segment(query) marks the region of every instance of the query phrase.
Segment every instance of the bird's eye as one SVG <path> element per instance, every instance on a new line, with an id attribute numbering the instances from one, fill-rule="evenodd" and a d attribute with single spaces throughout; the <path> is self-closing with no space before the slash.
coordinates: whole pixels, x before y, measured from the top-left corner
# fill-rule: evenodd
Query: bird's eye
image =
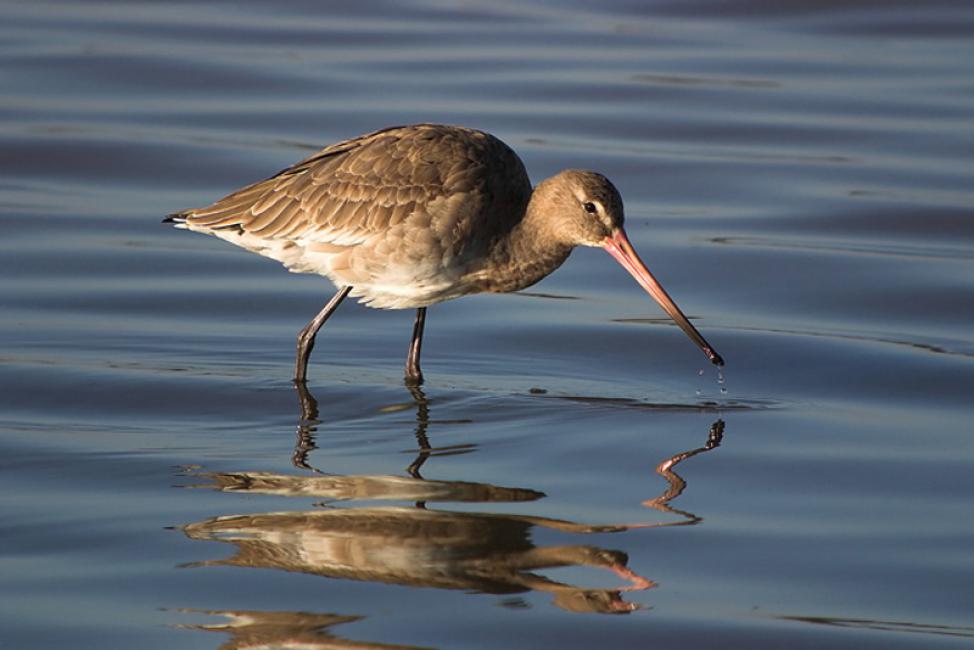
<path id="1" fill-rule="evenodd" d="M 587 202 L 582 205 L 586 212 L 593 214 L 597 212 L 597 208 L 595 204 L 591 202 Z"/>

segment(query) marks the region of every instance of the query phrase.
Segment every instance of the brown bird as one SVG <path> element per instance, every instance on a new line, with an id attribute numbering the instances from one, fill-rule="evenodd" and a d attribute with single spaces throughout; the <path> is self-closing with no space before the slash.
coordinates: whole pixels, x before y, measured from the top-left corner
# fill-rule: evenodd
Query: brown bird
<path id="1" fill-rule="evenodd" d="M 511 148 L 489 133 L 457 126 L 422 124 L 385 129 L 331 145 L 267 179 L 240 189 L 207 207 L 174 213 L 165 219 L 181 228 L 214 235 L 282 263 L 292 272 L 323 274 L 340 289 L 298 335 L 295 381 L 304 383 L 316 333 L 348 294 L 373 308 L 418 309 L 406 365 L 406 383 L 421 383 L 420 353 L 427 306 L 478 292 L 513 292 L 533 285 L 560 266 L 576 245 L 604 248 L 630 273 L 717 366 L 724 363 L 640 260 L 625 234 L 622 198 L 609 179 L 595 172 L 569 168 L 533 187 L 521 160 Z"/>

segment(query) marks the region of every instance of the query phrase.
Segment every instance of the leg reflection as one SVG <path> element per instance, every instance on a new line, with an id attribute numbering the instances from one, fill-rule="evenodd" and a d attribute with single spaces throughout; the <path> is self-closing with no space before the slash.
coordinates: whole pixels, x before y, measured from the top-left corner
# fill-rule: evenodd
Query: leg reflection
<path id="1" fill-rule="evenodd" d="M 415 435 L 419 451 L 417 457 L 407 468 L 408 473 L 413 477 L 419 479 L 423 478 L 419 470 L 433 452 L 427 434 L 430 418 L 429 403 L 423 390 L 417 385 L 408 385 L 407 387 L 416 405 L 416 424 Z"/>
<path id="2" fill-rule="evenodd" d="M 318 425 L 320 424 L 318 403 L 315 397 L 309 391 L 305 382 L 295 382 L 295 387 L 298 395 L 301 414 L 297 430 L 297 439 L 292 456 L 292 463 L 295 467 L 321 473 L 319 469 L 312 467 L 308 462 L 308 454 L 317 448 L 315 440 Z"/>
<path id="3" fill-rule="evenodd" d="M 417 479 L 423 479 L 420 470 L 430 456 L 467 453 L 473 450 L 474 445 L 466 444 L 435 448 L 431 445 L 427 432 L 431 422 L 430 413 L 430 402 L 420 385 L 406 385 L 416 412 L 414 436 L 417 442 L 417 456 L 406 468 L 410 476 Z M 292 455 L 292 463 L 295 467 L 320 473 L 322 472 L 309 463 L 309 454 L 318 448 L 316 440 L 318 428 L 321 423 L 318 401 L 304 382 L 295 382 L 295 387 L 298 397 L 300 413 L 295 446 Z"/>

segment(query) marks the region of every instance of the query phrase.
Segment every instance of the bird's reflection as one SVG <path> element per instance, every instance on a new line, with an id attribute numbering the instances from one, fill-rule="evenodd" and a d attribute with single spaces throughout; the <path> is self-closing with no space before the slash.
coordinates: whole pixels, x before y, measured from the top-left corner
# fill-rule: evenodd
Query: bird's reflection
<path id="1" fill-rule="evenodd" d="M 220 646 L 220 650 L 239 650 L 277 648 L 301 648 L 307 650 L 363 650 L 367 649 L 382 650 L 421 650 L 419 646 L 408 646 L 347 640 L 333 634 L 331 628 L 360 620 L 364 617 L 300 612 L 268 612 L 243 610 L 229 611 L 206 611 L 184 610 L 188 613 L 224 617 L 220 623 L 185 625 L 189 629 L 222 632 L 230 635 L 230 639 Z"/>
<path id="2" fill-rule="evenodd" d="M 613 532 L 626 528 L 619 526 L 589 526 L 538 517 L 441 511 L 403 507 L 363 507 L 267 513 L 214 518 L 187 526 L 184 531 L 192 539 L 227 542 L 237 545 L 237 553 L 230 559 L 200 563 L 207 566 L 226 565 L 279 569 L 323 576 L 422 587 L 464 590 L 495 594 L 511 594 L 534 590 L 552 593 L 556 605 L 571 611 L 615 612 L 632 610 L 634 605 L 622 601 L 622 592 L 649 588 L 654 584 L 629 570 L 625 553 L 586 545 L 537 546 L 529 539 L 535 526 L 575 533 Z M 609 570 L 630 584 L 610 589 L 587 589 L 551 580 L 536 571 L 570 566 L 585 566 Z"/>
<path id="3" fill-rule="evenodd" d="M 497 594 L 514 594 L 533 590 L 550 593 L 556 606 L 572 612 L 626 613 L 639 607 L 623 598 L 627 592 L 649 589 L 656 584 L 630 570 L 626 553 L 583 544 L 539 545 L 532 541 L 532 533 L 543 529 L 575 535 L 618 532 L 636 528 L 696 524 L 701 518 L 668 505 L 687 485 L 672 469 L 682 460 L 719 446 L 723 429 L 721 420 L 713 424 L 705 446 L 675 455 L 659 464 L 656 471 L 667 480 L 667 490 L 643 504 L 681 518 L 677 521 L 611 525 L 591 525 L 537 516 L 426 509 L 427 502 L 522 502 L 540 499 L 545 494 L 531 489 L 460 481 L 434 481 L 421 478 L 420 468 L 427 459 L 441 451 L 454 454 L 456 449 L 436 450 L 427 437 L 430 403 L 419 388 L 411 388 L 416 411 L 418 455 L 407 469 L 409 476 L 338 476 L 321 473 L 301 476 L 256 472 L 203 473 L 209 487 L 223 491 L 308 497 L 334 501 L 396 500 L 415 503 L 419 507 L 389 506 L 335 507 L 308 510 L 215 517 L 183 527 L 191 539 L 230 543 L 237 547 L 232 558 L 201 562 L 193 566 L 227 565 L 275 569 L 346 579 Z M 315 435 L 319 423 L 318 402 L 303 386 L 298 390 L 302 413 L 294 457 L 295 466 L 311 469 L 309 454 L 316 448 Z M 625 584 L 606 588 L 584 587 L 554 580 L 540 572 L 552 569 L 583 566 L 606 570 Z"/>

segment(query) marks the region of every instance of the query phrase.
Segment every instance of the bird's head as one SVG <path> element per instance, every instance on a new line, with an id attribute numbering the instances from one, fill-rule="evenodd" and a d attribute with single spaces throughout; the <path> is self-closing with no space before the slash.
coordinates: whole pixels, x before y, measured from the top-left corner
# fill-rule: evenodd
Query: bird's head
<path id="1" fill-rule="evenodd" d="M 601 247 L 614 257 L 658 303 L 675 322 L 701 349 L 714 365 L 723 366 L 723 360 L 695 328 L 640 259 L 629 241 L 624 228 L 624 212 L 622 199 L 617 189 L 605 176 L 591 171 L 572 169 L 563 171 L 541 183 L 531 201 L 540 200 L 542 211 L 551 218 L 549 236 L 569 246 Z"/>
<path id="2" fill-rule="evenodd" d="M 584 170 L 571 169 L 565 170 L 541 183 L 535 191 L 535 195 L 543 201 L 542 211 L 552 220 L 551 236 L 568 245 L 600 247 L 606 237 L 610 237 L 613 231 L 622 229 L 624 221 L 624 212 L 622 199 L 618 191 L 608 178 L 595 172 Z"/>

